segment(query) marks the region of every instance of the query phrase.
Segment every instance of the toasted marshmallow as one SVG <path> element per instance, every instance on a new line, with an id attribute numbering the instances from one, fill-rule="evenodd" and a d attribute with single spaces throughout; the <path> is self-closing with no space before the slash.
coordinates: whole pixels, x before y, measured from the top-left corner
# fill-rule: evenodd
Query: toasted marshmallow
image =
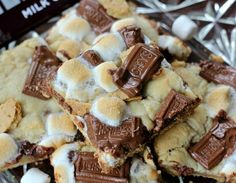
<path id="1" fill-rule="evenodd" d="M 119 126 L 121 123 L 126 111 L 126 104 L 124 101 L 117 97 L 113 97 L 103 96 L 95 100 L 95 101 L 92 106 L 91 111 L 92 114 L 99 119 L 102 123 L 112 126 Z"/>
<path id="2" fill-rule="evenodd" d="M 1 133 L 0 136 L 0 166 L 2 166 L 7 162 L 8 162 L 13 159 L 17 155 L 18 151 L 18 147 L 14 139 L 9 135 L 5 133 Z"/>
<path id="3" fill-rule="evenodd" d="M 111 32 L 117 32 L 123 28 L 131 25 L 136 25 L 135 18 L 131 17 L 127 18 L 126 18 L 119 20 L 118 20 L 115 22 L 113 24 L 111 28 Z"/>
<path id="4" fill-rule="evenodd" d="M 157 170 L 151 166 L 138 159 L 134 158 L 132 162 L 132 164 L 130 170 L 130 182 L 133 183 L 144 183 L 142 182 L 149 183 L 158 183 L 159 176 Z"/>
<path id="5" fill-rule="evenodd" d="M 74 136 L 76 133 L 76 128 L 74 124 L 69 118 L 66 114 L 60 113 L 52 113 L 54 114 L 50 114 L 47 119 L 47 125 L 46 123 L 47 131 L 48 135 L 62 134 L 63 135 Z"/>
<path id="6" fill-rule="evenodd" d="M 124 41 L 120 35 L 119 34 L 111 33 L 107 33 L 103 35 L 102 35 L 94 40 L 95 44 L 91 49 L 95 51 L 101 56 L 104 61 L 113 61 L 117 59 L 122 51 L 125 50 L 126 46 Z"/>
<path id="7" fill-rule="evenodd" d="M 81 41 L 90 33 L 91 29 L 89 23 L 84 19 L 80 17 L 76 17 L 74 18 L 70 18 L 64 21 L 63 25 L 59 29 L 59 33 L 66 37 L 67 37 L 73 40 Z"/>
<path id="8" fill-rule="evenodd" d="M 59 134 L 55 135 L 52 135 L 44 137 L 39 144 L 40 145 L 44 146 L 45 147 L 52 147 L 56 149 L 60 147 L 64 144 L 71 142 L 75 139 L 74 138 L 73 136 L 70 136 Z"/>
<path id="9" fill-rule="evenodd" d="M 21 180 L 21 183 L 33 183 L 31 182 L 38 183 L 50 183 L 51 179 L 50 176 L 43 172 L 37 168 L 32 168 L 28 170 L 24 175 Z"/>
<path id="10" fill-rule="evenodd" d="M 60 45 L 56 53 L 57 57 L 61 59 L 61 60 L 65 62 L 66 61 L 69 59 L 74 58 L 79 55 L 81 50 L 81 46 L 78 42 L 68 39 L 67 39 L 63 41 Z"/>
<path id="11" fill-rule="evenodd" d="M 91 76 L 92 78 L 92 74 L 88 68 L 77 59 L 72 59 L 64 63 L 63 64 L 58 70 L 57 75 L 57 79 L 63 83 L 67 84 L 67 87 L 70 88 L 83 83 L 87 81 Z"/>
<path id="12" fill-rule="evenodd" d="M 228 111 L 228 110 L 230 103 L 230 87 L 228 86 L 222 85 L 218 85 L 220 86 L 214 87 L 209 89 L 210 91 L 208 95 L 207 95 L 205 99 L 209 110 L 210 116 L 213 117 L 222 109 L 226 111 Z"/>
<path id="13" fill-rule="evenodd" d="M 108 92 L 112 92 L 118 89 L 116 85 L 113 83 L 112 76 L 109 71 L 112 70 L 117 69 L 117 66 L 112 62 L 105 62 L 95 67 L 93 71 L 95 80 L 98 85 Z"/>
<path id="14" fill-rule="evenodd" d="M 77 147 L 77 143 L 73 143 L 75 144 L 67 144 L 62 146 L 53 153 L 52 156 L 51 163 L 54 168 L 54 176 L 58 183 L 75 183 L 74 170 L 74 166 L 72 162 L 68 159 L 69 152 L 78 150 Z"/>
<path id="15" fill-rule="evenodd" d="M 196 33 L 198 28 L 196 24 L 190 18 L 185 15 L 181 15 L 175 20 L 172 26 L 172 32 L 180 38 L 180 39 L 185 40 L 190 40 Z"/>
<path id="16" fill-rule="evenodd" d="M 182 41 L 175 37 L 168 35 L 163 35 L 159 36 L 157 43 L 159 47 L 163 49 L 166 49 L 170 52 L 169 53 L 179 58 L 183 59 L 187 59 L 188 57 L 191 53 L 191 49 L 185 44 Z"/>

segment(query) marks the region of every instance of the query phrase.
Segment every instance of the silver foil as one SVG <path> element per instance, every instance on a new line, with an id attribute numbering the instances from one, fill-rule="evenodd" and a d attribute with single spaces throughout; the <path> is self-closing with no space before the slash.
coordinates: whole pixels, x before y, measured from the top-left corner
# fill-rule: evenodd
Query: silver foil
<path id="1" fill-rule="evenodd" d="M 194 37 L 192 41 L 200 43 L 202 47 L 206 47 L 209 50 L 216 55 L 221 56 L 227 64 L 232 66 L 236 66 L 236 0 L 184 0 L 173 0 L 168 4 L 168 0 L 164 3 L 159 0 L 136 0 L 140 3 L 144 5 L 144 7 L 137 7 L 137 13 L 148 14 L 153 14 L 157 16 L 164 14 L 166 18 L 161 19 L 162 25 L 164 24 L 165 28 L 169 28 L 171 31 L 171 26 L 174 20 L 180 15 L 184 14 L 191 18 L 192 20 L 196 22 L 199 27 L 198 32 Z"/>

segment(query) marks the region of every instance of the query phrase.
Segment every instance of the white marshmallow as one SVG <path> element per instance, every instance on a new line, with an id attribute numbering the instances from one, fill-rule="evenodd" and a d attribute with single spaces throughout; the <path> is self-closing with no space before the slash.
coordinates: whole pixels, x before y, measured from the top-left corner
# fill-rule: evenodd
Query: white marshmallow
<path id="1" fill-rule="evenodd" d="M 136 25 L 135 18 L 131 17 L 127 18 L 125 18 L 117 21 L 113 23 L 112 27 L 111 28 L 111 32 L 117 32 L 123 28 L 131 25 Z"/>
<path id="2" fill-rule="evenodd" d="M 158 46 L 163 49 L 167 49 L 168 50 L 170 54 L 177 56 L 177 57 L 185 59 L 186 58 L 190 55 L 191 51 L 191 49 L 185 44 L 182 41 L 175 37 L 168 35 L 160 35 L 157 41 Z"/>
<path id="3" fill-rule="evenodd" d="M 60 113 L 51 113 L 47 118 L 46 127 L 48 135 L 62 134 L 63 135 L 74 136 L 76 133 L 76 128 L 74 124 L 69 118 L 66 114 Z"/>
<path id="4" fill-rule="evenodd" d="M 9 135 L 5 133 L 1 133 L 0 136 L 0 166 L 3 166 L 5 163 L 10 161 L 11 160 L 17 155 L 18 151 L 18 147 L 14 139 Z"/>
<path id="5" fill-rule="evenodd" d="M 112 126 L 119 126 L 121 123 L 126 111 L 126 104 L 124 101 L 117 97 L 113 97 L 103 96 L 95 100 L 95 101 L 93 104 L 90 112 L 96 117 L 103 123 Z"/>
<path id="6" fill-rule="evenodd" d="M 73 143 L 75 144 L 66 144 L 62 146 L 53 153 L 52 156 L 51 163 L 54 168 L 54 174 L 58 182 L 62 183 L 66 182 L 67 183 L 75 183 L 74 171 L 74 167 L 73 163 L 69 160 L 68 155 L 69 152 L 78 150 L 77 147 L 78 149 L 77 143 Z"/>
<path id="7" fill-rule="evenodd" d="M 102 58 L 105 61 L 114 61 L 118 58 L 122 51 L 126 49 L 126 46 L 124 41 L 121 36 L 117 33 L 118 34 L 112 33 L 106 33 L 95 40 L 95 45 L 90 49 L 96 51 Z"/>
<path id="8" fill-rule="evenodd" d="M 72 18 L 65 20 L 64 20 L 63 24 L 59 29 L 59 33 L 66 37 L 70 38 L 70 39 L 78 41 L 82 41 L 89 33 L 90 35 L 91 29 L 89 23 L 84 19 L 80 17 L 74 17 L 76 18 Z"/>
<path id="9" fill-rule="evenodd" d="M 51 178 L 48 176 L 50 175 L 48 175 L 37 168 L 32 168 L 28 170 L 24 175 L 21 180 L 21 183 L 33 183 L 31 182 L 38 183 L 50 183 Z"/>
<path id="10" fill-rule="evenodd" d="M 196 24 L 188 17 L 185 15 L 181 15 L 175 20 L 172 26 L 172 32 L 176 35 L 183 40 L 190 40 L 196 33 L 198 28 Z"/>
<path id="11" fill-rule="evenodd" d="M 74 140 L 74 137 L 65 135 L 58 134 L 56 135 L 52 135 L 44 137 L 39 144 L 40 145 L 47 147 L 52 147 L 56 149 L 60 147 L 64 144 L 71 142 Z"/>
<path id="12" fill-rule="evenodd" d="M 93 72 L 94 74 L 95 82 L 101 87 L 108 92 L 113 92 L 118 89 L 116 85 L 114 83 L 112 79 L 112 75 L 108 72 L 110 71 L 108 70 L 117 69 L 117 66 L 112 62 L 105 62 L 101 64 L 94 68 Z"/>

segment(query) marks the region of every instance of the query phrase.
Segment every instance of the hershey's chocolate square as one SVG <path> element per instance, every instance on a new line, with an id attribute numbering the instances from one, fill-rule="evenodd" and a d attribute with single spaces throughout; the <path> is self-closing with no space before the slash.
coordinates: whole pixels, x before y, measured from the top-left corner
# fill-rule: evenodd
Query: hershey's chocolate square
<path id="1" fill-rule="evenodd" d="M 144 144 L 147 137 L 148 136 L 146 127 L 143 125 L 140 118 L 129 118 L 123 121 L 121 126 L 115 127 L 114 127 L 106 125 L 101 122 L 95 117 L 89 114 L 85 116 L 85 122 L 86 120 L 88 131 L 87 129 L 88 136 L 92 144 L 100 149 L 104 151 L 105 150 L 110 152 L 115 156 L 120 156 L 131 151 L 133 151 L 141 145 Z"/>
<path id="2" fill-rule="evenodd" d="M 94 30 L 97 34 L 101 34 L 101 33 L 109 31 L 114 20 L 111 16 L 108 15 L 102 5 L 101 5 L 95 0 L 82 0 L 77 10 L 78 10 L 78 13 L 88 21 L 92 26 Z"/>
<path id="3" fill-rule="evenodd" d="M 51 75 L 56 72 L 56 71 L 61 64 L 61 61 L 46 47 L 48 46 L 37 46 L 35 50 L 33 56 L 31 65 L 27 76 L 23 90 L 23 93 L 37 98 L 45 100 L 50 98 L 50 94 L 48 92 L 48 83 L 50 80 Z"/>
<path id="4" fill-rule="evenodd" d="M 124 63 L 123 63 L 121 67 L 116 70 L 113 74 L 113 80 L 116 85 L 125 93 L 130 97 L 134 97 L 140 94 L 141 89 L 145 82 L 149 80 L 154 73 L 157 72 L 160 67 L 161 62 L 163 58 L 163 57 L 158 48 L 153 48 L 144 44 L 140 43 L 138 43 L 134 47 Z"/>
<path id="5" fill-rule="evenodd" d="M 174 122 L 177 117 L 181 115 L 183 117 L 184 117 L 190 113 L 197 105 L 200 102 L 198 98 L 196 99 L 192 99 L 181 94 L 173 90 L 171 90 L 161 105 L 159 110 L 156 115 L 156 120 L 155 118 L 156 124 L 155 131 L 159 131 L 162 128 L 170 124 L 167 123 Z"/>
<path id="6" fill-rule="evenodd" d="M 137 27 L 133 25 L 132 25 L 125 27 L 120 30 L 119 31 L 124 40 L 126 44 L 127 48 L 129 48 L 133 46 L 138 43 L 144 43 L 144 37 L 141 31 L 141 28 Z"/>
<path id="7" fill-rule="evenodd" d="M 200 64 L 201 70 L 199 74 L 200 76 L 204 78 L 210 82 L 214 82 L 215 83 L 228 85 L 234 87 L 236 90 L 236 69 L 230 66 L 210 61 L 201 61 Z"/>
<path id="8" fill-rule="evenodd" d="M 81 152 L 77 154 L 78 158 L 75 163 L 75 171 L 76 179 L 77 181 L 93 183 L 112 183 L 110 182 L 119 183 L 128 183 L 129 171 L 130 166 L 129 162 L 125 163 L 125 164 L 118 168 L 113 169 L 111 172 L 107 173 L 103 173 L 98 163 L 98 159 L 94 157 L 94 153 L 92 152 Z"/>

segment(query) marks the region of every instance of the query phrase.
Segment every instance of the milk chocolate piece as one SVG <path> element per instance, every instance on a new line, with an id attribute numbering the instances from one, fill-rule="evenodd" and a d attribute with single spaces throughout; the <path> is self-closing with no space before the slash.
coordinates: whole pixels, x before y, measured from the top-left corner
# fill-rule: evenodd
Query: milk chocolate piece
<path id="1" fill-rule="evenodd" d="M 171 90 L 165 99 L 162 103 L 160 107 L 160 109 L 156 115 L 156 120 L 155 118 L 156 124 L 155 131 L 159 131 L 166 126 L 170 125 L 169 124 L 169 123 L 174 122 L 177 118 L 181 116 L 181 117 L 185 116 L 191 112 L 197 105 L 200 102 L 198 98 L 194 100 L 194 99 L 189 98 L 173 90 Z"/>
<path id="2" fill-rule="evenodd" d="M 156 47 L 154 48 L 144 44 L 140 43 L 138 43 L 134 47 L 124 63 L 123 63 L 121 67 L 116 70 L 113 74 L 113 80 L 116 85 L 124 92 L 130 97 L 134 97 L 140 94 L 140 92 L 142 88 L 146 81 L 148 81 L 155 72 L 157 72 L 160 67 L 161 62 L 163 58 L 163 57 L 158 48 Z"/>
<path id="3" fill-rule="evenodd" d="M 82 54 L 82 56 L 83 58 L 91 64 L 91 65 L 96 66 L 102 63 L 103 61 L 99 54 L 92 50 L 88 50 L 86 51 Z"/>
<path id="4" fill-rule="evenodd" d="M 37 98 L 45 100 L 50 98 L 50 96 L 48 92 L 48 85 L 49 79 L 51 76 L 51 74 L 55 73 L 58 68 L 61 64 L 61 61 L 45 46 L 37 46 L 35 50 L 33 56 L 31 66 L 29 70 L 23 90 L 23 93 Z"/>
<path id="5" fill-rule="evenodd" d="M 225 111 L 221 110 L 218 114 L 213 120 L 213 126 L 205 136 L 197 143 L 191 147 L 189 149 L 190 155 L 204 167 L 207 169 L 211 169 L 212 168 L 219 164 L 225 156 L 229 156 L 231 152 L 232 153 L 235 148 L 236 130 L 236 125 L 234 121 L 230 118 L 227 115 Z"/>
<path id="6" fill-rule="evenodd" d="M 34 144 L 36 143 L 31 143 L 28 141 L 22 141 L 20 142 L 19 143 L 19 151 L 15 159 L 14 159 L 10 162 L 7 164 L 14 164 L 18 163 L 23 156 L 32 156 L 34 158 L 42 158 L 47 157 L 53 153 L 55 149 L 52 147 L 45 147 L 40 145 Z"/>
<path id="7" fill-rule="evenodd" d="M 119 157 L 127 153 L 128 152 L 133 151 L 137 148 L 144 144 L 148 136 L 146 127 L 143 125 L 140 118 L 135 117 L 124 120 L 120 126 L 116 127 L 109 126 L 104 124 L 97 119 L 97 118 L 90 114 L 85 115 L 85 120 L 87 124 L 87 130 L 88 136 L 92 144 L 98 148 L 103 151 L 112 153 L 114 157 L 115 156 Z"/>
<path id="8" fill-rule="evenodd" d="M 94 157 L 94 153 L 90 152 L 82 152 L 77 154 L 78 159 L 76 160 L 75 165 L 75 173 L 76 179 L 78 182 L 91 183 L 128 183 L 129 172 L 130 166 L 129 162 L 125 163 L 125 164 L 118 168 L 113 169 L 112 171 L 106 174 L 102 172 L 102 171 L 98 163 L 98 160 Z"/>
<path id="9" fill-rule="evenodd" d="M 236 90 L 236 69 L 230 66 L 224 65 L 219 63 L 208 61 L 201 61 L 200 64 L 201 69 L 200 73 L 199 73 L 201 77 L 205 78 L 207 81 L 216 83 L 228 85 L 234 87 Z"/>
<path id="10" fill-rule="evenodd" d="M 129 48 L 133 46 L 138 43 L 144 43 L 144 37 L 141 31 L 141 28 L 137 27 L 133 25 L 132 25 L 125 27 L 120 30 L 119 31 L 123 38 L 126 44 L 127 48 Z"/>
<path id="11" fill-rule="evenodd" d="M 101 5 L 95 0 L 82 0 L 77 10 L 79 14 L 89 22 L 92 26 L 94 30 L 97 34 L 101 34 L 101 33 L 109 31 L 114 20 L 111 16 L 108 15 L 102 5 Z"/>

